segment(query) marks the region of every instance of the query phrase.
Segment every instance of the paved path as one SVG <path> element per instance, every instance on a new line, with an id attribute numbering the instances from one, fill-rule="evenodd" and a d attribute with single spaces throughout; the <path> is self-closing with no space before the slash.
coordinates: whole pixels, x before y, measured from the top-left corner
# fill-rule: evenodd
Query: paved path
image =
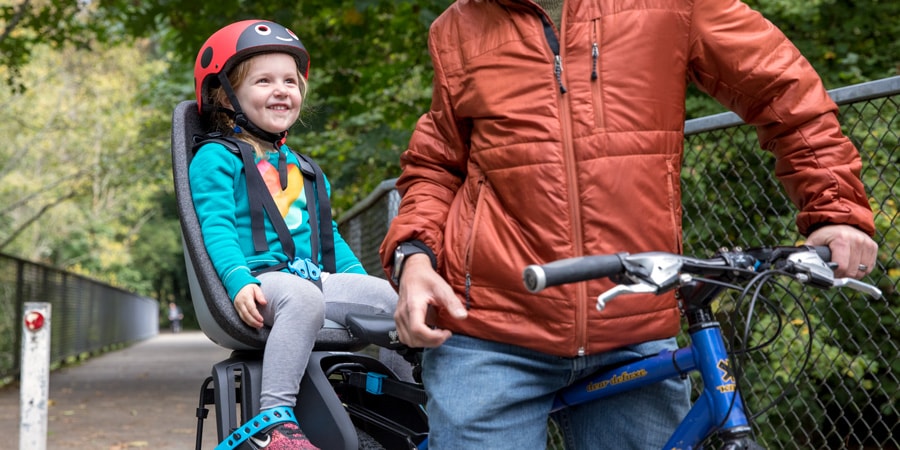
<path id="1" fill-rule="evenodd" d="M 131 449 L 162 450 L 186 450 L 195 448 L 198 400 L 201 383 L 210 373 L 213 364 L 227 357 L 230 351 L 214 344 L 200 332 L 186 332 L 175 334 L 165 333 L 123 349 L 93 358 L 79 365 L 58 370 L 51 374 L 47 450 L 66 449 L 119 450 Z M 0 389 L 0 450 L 16 450 L 19 442 L 19 389 L 14 386 Z M 214 406 L 210 405 L 209 418 L 205 421 L 203 449 L 212 449 L 216 446 Z"/>

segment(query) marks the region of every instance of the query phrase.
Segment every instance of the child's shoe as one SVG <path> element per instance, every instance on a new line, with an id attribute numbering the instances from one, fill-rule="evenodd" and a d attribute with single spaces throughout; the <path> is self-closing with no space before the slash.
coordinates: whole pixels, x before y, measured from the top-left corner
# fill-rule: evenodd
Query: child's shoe
<path id="1" fill-rule="evenodd" d="M 277 450 L 317 450 L 317 448 L 311 443 L 300 429 L 297 424 L 290 422 L 285 422 L 274 425 L 270 428 L 250 437 L 248 441 L 254 449 Z"/>
<path id="2" fill-rule="evenodd" d="M 234 431 L 214 449 L 217 450 L 302 450 L 317 449 L 300 430 L 293 413 L 293 408 L 282 406 L 262 411 L 255 417 Z"/>

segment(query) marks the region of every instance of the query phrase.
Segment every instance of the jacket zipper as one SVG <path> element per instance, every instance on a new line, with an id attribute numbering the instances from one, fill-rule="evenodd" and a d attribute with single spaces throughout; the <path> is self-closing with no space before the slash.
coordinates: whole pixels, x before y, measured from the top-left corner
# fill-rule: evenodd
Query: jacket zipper
<path id="1" fill-rule="evenodd" d="M 582 256 L 583 243 L 582 239 L 581 218 L 577 185 L 577 176 L 575 164 L 575 154 L 572 135 L 572 126 L 570 106 L 564 95 L 567 91 L 564 84 L 561 45 L 553 26 L 545 14 L 539 12 L 548 45 L 554 56 L 554 74 L 560 90 L 560 115 L 565 168 L 568 191 L 568 199 L 572 224 L 572 233 L 571 238 L 575 256 Z M 575 335 L 577 346 L 577 356 L 585 356 L 587 333 L 587 302 L 580 301 L 588 297 L 585 283 L 577 283 L 576 288 L 575 300 L 576 313 L 575 322 L 576 326 Z"/>
<path id="2" fill-rule="evenodd" d="M 567 91 L 563 83 L 562 78 L 563 67 L 560 52 L 560 44 L 552 24 L 545 14 L 539 12 L 540 17 L 547 42 L 554 56 L 554 74 L 561 94 L 565 94 Z"/>
<path id="3" fill-rule="evenodd" d="M 671 159 L 667 159 L 667 176 L 670 207 L 672 224 L 674 224 L 673 229 L 676 230 L 673 234 L 673 242 L 678 243 L 677 253 L 681 253 L 683 249 L 682 233 L 679 233 L 677 224 L 679 223 L 676 211 L 677 210 L 676 195 L 673 187 L 677 181 L 680 183 L 680 177 L 674 163 Z"/>
<path id="4" fill-rule="evenodd" d="M 591 35 L 592 39 L 591 50 L 592 65 L 591 80 L 591 84 L 594 115 L 594 125 L 596 129 L 600 129 L 604 128 L 604 105 L 602 97 L 602 81 L 599 77 L 599 26 L 600 28 L 599 19 L 592 20 Z"/>

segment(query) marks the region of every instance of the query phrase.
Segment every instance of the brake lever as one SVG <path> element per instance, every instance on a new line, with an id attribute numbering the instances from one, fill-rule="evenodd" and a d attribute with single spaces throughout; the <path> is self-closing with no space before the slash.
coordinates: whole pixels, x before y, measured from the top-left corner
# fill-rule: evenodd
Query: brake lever
<path id="1" fill-rule="evenodd" d="M 880 298 L 882 295 L 882 291 L 875 286 L 869 284 L 852 278 L 839 278 L 834 280 L 833 287 L 846 287 L 869 295 L 875 298 Z"/>
<path id="2" fill-rule="evenodd" d="M 632 294 L 658 294 L 670 290 L 691 276 L 679 274 L 683 263 L 683 257 L 662 252 L 648 252 L 625 256 L 622 261 L 625 272 L 617 276 L 612 280 L 618 284 L 606 292 L 600 294 L 597 299 L 597 310 L 602 311 L 610 300 L 621 295 Z"/>
<path id="3" fill-rule="evenodd" d="M 786 272 L 793 273 L 800 282 L 807 283 L 820 288 L 830 288 L 835 286 L 835 280 L 833 271 L 815 252 L 809 251 L 804 251 L 791 254 L 785 259 L 789 266 L 785 267 Z"/>
<path id="4" fill-rule="evenodd" d="M 619 284 L 608 290 L 598 295 L 596 308 L 598 311 L 602 311 L 610 300 L 621 295 L 632 294 L 649 293 L 656 294 L 658 291 L 657 287 L 652 285 L 641 283 L 627 285 Z"/>
<path id="5" fill-rule="evenodd" d="M 851 278 L 834 278 L 833 271 L 833 265 L 825 262 L 814 252 L 798 252 L 789 256 L 787 259 L 791 266 L 787 268 L 789 272 L 795 274 L 798 280 L 821 288 L 846 287 L 869 295 L 876 298 L 880 298 L 882 294 L 881 290 L 874 286 L 864 282 Z"/>

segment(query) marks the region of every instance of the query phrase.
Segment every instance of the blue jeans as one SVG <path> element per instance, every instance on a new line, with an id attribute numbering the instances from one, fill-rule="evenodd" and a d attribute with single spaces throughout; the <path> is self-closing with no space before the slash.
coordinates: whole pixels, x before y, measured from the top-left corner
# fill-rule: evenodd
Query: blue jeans
<path id="1" fill-rule="evenodd" d="M 455 334 L 442 345 L 424 352 L 423 381 L 428 395 L 429 449 L 538 449 L 546 447 L 548 434 L 547 420 L 556 391 L 591 373 L 597 368 L 676 347 L 675 338 L 629 346 L 602 354 L 571 358 L 558 357 L 515 346 Z M 564 435 L 567 449 L 661 449 L 690 407 L 690 381 L 674 378 L 638 390 L 564 409 L 552 415 Z"/>

